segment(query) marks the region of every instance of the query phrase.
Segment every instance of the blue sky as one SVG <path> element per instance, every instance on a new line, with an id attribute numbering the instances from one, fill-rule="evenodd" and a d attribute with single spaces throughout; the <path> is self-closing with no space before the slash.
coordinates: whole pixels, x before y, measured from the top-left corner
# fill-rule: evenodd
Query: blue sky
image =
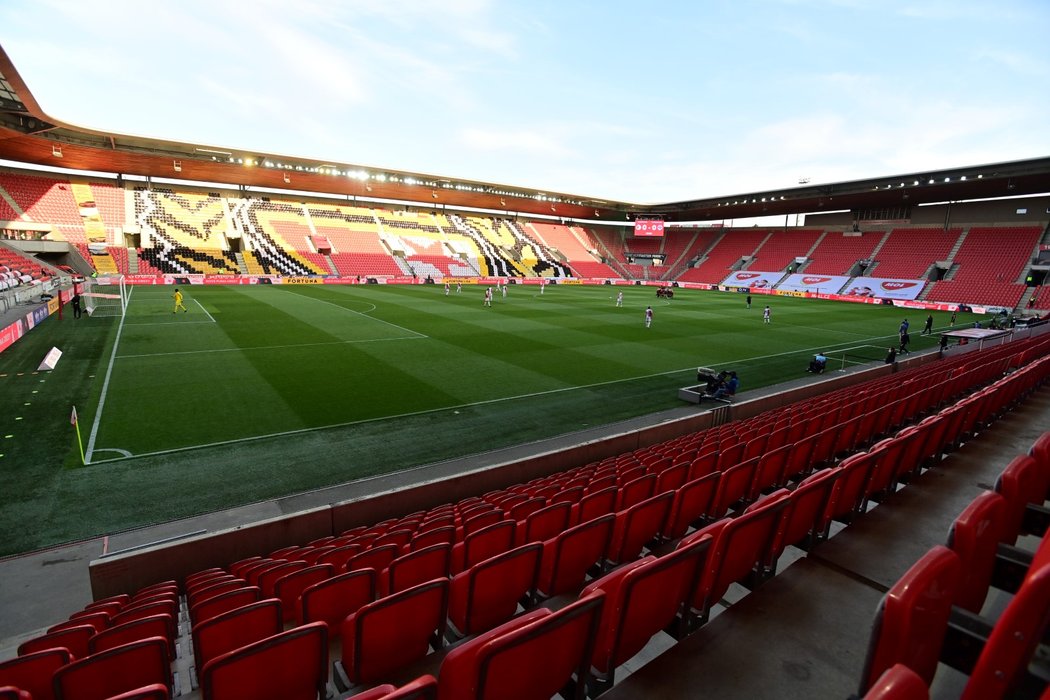
<path id="1" fill-rule="evenodd" d="M 963 0 L 805 0 L 656 2 L 513 0 L 208 0 L 0 0 L 0 41 L 47 113 L 64 121 L 124 133 L 466 178 L 644 203 L 721 195 L 795 185 L 802 176 L 815 183 L 1050 155 L 1050 3 L 1045 0 L 982 2 Z"/>

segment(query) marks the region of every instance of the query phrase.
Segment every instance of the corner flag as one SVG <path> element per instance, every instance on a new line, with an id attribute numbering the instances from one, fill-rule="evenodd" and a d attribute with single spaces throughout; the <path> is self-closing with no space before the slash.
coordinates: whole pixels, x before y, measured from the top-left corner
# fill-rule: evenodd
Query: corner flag
<path id="1" fill-rule="evenodd" d="M 79 428 L 78 418 L 75 406 L 73 405 L 70 420 L 71 424 L 76 428 L 78 443 L 82 465 L 86 465 L 86 463 L 81 436 Z"/>

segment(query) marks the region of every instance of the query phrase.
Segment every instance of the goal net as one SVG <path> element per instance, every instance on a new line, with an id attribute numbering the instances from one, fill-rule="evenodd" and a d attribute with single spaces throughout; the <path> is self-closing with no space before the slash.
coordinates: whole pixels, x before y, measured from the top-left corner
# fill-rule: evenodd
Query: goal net
<path id="1" fill-rule="evenodd" d="M 128 296 L 124 275 L 113 277 L 87 278 L 80 284 L 81 294 L 85 304 L 85 309 L 89 315 L 102 317 L 113 316 L 123 317 L 126 312 Z"/>

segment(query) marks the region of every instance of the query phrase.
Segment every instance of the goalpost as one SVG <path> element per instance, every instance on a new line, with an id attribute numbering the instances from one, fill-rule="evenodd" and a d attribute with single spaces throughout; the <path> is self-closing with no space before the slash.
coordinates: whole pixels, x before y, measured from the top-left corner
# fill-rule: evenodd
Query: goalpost
<path id="1" fill-rule="evenodd" d="M 125 316 L 128 300 L 128 294 L 124 275 L 113 277 L 85 278 L 84 282 L 80 283 L 81 295 L 85 303 L 85 309 L 89 316 L 108 317 L 121 317 Z"/>

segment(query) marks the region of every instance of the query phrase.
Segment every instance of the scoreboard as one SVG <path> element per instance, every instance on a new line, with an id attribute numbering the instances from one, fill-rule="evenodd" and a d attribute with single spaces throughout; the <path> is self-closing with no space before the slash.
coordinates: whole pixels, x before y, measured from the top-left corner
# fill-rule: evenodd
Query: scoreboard
<path id="1" fill-rule="evenodd" d="M 664 237 L 664 221 L 652 219 L 637 219 L 634 223 L 634 236 L 639 237 Z"/>

